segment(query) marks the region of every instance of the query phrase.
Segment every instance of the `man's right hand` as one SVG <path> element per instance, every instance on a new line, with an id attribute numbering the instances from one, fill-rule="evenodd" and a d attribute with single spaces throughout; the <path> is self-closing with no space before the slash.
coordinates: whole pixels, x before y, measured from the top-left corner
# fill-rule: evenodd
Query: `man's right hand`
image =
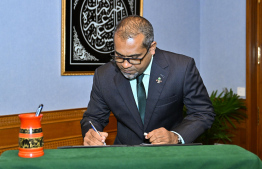
<path id="1" fill-rule="evenodd" d="M 104 132 L 98 132 L 102 135 L 101 136 L 92 129 L 88 129 L 90 130 L 85 134 L 84 141 L 83 145 L 85 146 L 89 146 L 104 145 L 104 143 L 107 137 L 108 137 L 108 133 Z"/>

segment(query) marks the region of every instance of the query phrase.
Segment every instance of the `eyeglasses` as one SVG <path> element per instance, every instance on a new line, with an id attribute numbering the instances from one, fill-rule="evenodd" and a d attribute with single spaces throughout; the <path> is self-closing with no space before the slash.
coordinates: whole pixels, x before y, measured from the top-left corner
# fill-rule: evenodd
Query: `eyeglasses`
<path id="1" fill-rule="evenodd" d="M 138 65 L 141 64 L 141 60 L 143 60 L 145 56 L 146 56 L 148 52 L 151 47 L 152 46 L 148 47 L 146 54 L 141 58 L 137 58 L 129 57 L 118 56 L 111 54 L 110 55 L 114 61 L 118 63 L 123 63 L 126 59 L 130 64 L 134 65 Z"/>

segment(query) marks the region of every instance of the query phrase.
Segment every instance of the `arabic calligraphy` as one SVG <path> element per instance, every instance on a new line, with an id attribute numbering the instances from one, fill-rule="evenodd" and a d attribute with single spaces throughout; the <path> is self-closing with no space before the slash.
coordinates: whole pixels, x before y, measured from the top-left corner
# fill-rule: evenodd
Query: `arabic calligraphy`
<path id="1" fill-rule="evenodd" d="M 81 43 L 78 37 L 75 27 L 73 27 L 73 35 L 74 33 L 73 38 L 73 60 L 78 61 L 78 60 L 85 61 L 99 61 L 99 59 L 98 59 L 94 56 L 93 56 L 88 52 L 87 52 Z"/>
<path id="2" fill-rule="evenodd" d="M 124 0 L 85 0 L 82 5 L 80 16 L 80 21 L 82 34 L 85 40 L 90 47 L 97 52 L 107 54 L 113 51 L 114 47 L 113 42 L 113 31 L 118 22 L 124 17 L 128 15 L 127 9 L 123 1 Z"/>

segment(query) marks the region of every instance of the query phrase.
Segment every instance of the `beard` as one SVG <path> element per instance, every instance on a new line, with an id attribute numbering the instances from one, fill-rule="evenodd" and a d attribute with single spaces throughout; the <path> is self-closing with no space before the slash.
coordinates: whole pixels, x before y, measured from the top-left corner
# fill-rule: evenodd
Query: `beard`
<path id="1" fill-rule="evenodd" d="M 126 73 L 122 71 L 121 72 L 124 76 L 126 78 L 130 80 L 131 80 L 135 79 L 138 75 L 138 72 L 137 72 L 133 74 Z"/>

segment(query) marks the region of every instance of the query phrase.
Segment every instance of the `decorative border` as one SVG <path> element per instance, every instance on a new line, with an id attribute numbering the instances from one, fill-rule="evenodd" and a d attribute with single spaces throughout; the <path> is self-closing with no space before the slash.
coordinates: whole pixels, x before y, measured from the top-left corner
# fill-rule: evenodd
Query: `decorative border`
<path id="1" fill-rule="evenodd" d="M 108 52 L 97 51 L 92 45 L 88 45 L 88 41 L 85 36 L 89 36 L 90 32 L 84 34 L 82 30 L 81 36 L 76 32 L 76 28 L 70 23 L 75 22 L 80 22 L 76 24 L 80 26 L 82 20 L 78 19 L 70 19 L 72 9 L 79 8 L 80 4 L 89 0 L 62 0 L 62 21 L 61 26 L 62 24 L 61 31 L 61 75 L 93 75 L 96 68 L 102 65 L 111 60 Z M 130 15 L 134 13 L 138 14 L 142 16 L 143 14 L 143 0 L 111 0 L 108 2 L 116 4 L 117 3 L 128 5 L 129 8 L 124 7 L 122 8 L 129 9 L 125 11 L 128 11 L 127 15 Z M 94 16 L 92 13 L 91 17 L 104 17 L 105 15 L 98 14 Z M 86 15 L 90 15 L 89 9 Z M 78 26 L 78 30 L 83 29 Z M 112 11 L 118 9 L 112 8 Z M 104 42 L 108 39 L 102 39 Z M 82 8 L 78 11 L 82 12 Z M 118 16 L 116 12 L 114 16 Z M 92 36 L 98 34 L 93 33 Z M 96 30 L 90 29 L 94 32 Z M 83 15 L 79 15 L 79 19 L 80 17 Z M 84 42 L 82 39 L 86 39 Z M 137 7 L 137 10 L 134 9 Z M 97 42 L 95 39 L 95 43 Z M 81 43 L 85 42 L 85 44 Z"/>
<path id="2" fill-rule="evenodd" d="M 42 128 L 32 129 L 33 128 L 28 129 L 24 129 L 20 128 L 20 133 L 26 134 L 30 134 L 41 133 L 42 132 Z"/>
<path id="3" fill-rule="evenodd" d="M 28 149 L 31 148 L 29 149 L 34 148 L 38 148 L 43 147 L 44 142 L 43 141 L 43 137 L 38 137 L 36 138 L 19 138 L 19 147 L 22 148 Z"/>

